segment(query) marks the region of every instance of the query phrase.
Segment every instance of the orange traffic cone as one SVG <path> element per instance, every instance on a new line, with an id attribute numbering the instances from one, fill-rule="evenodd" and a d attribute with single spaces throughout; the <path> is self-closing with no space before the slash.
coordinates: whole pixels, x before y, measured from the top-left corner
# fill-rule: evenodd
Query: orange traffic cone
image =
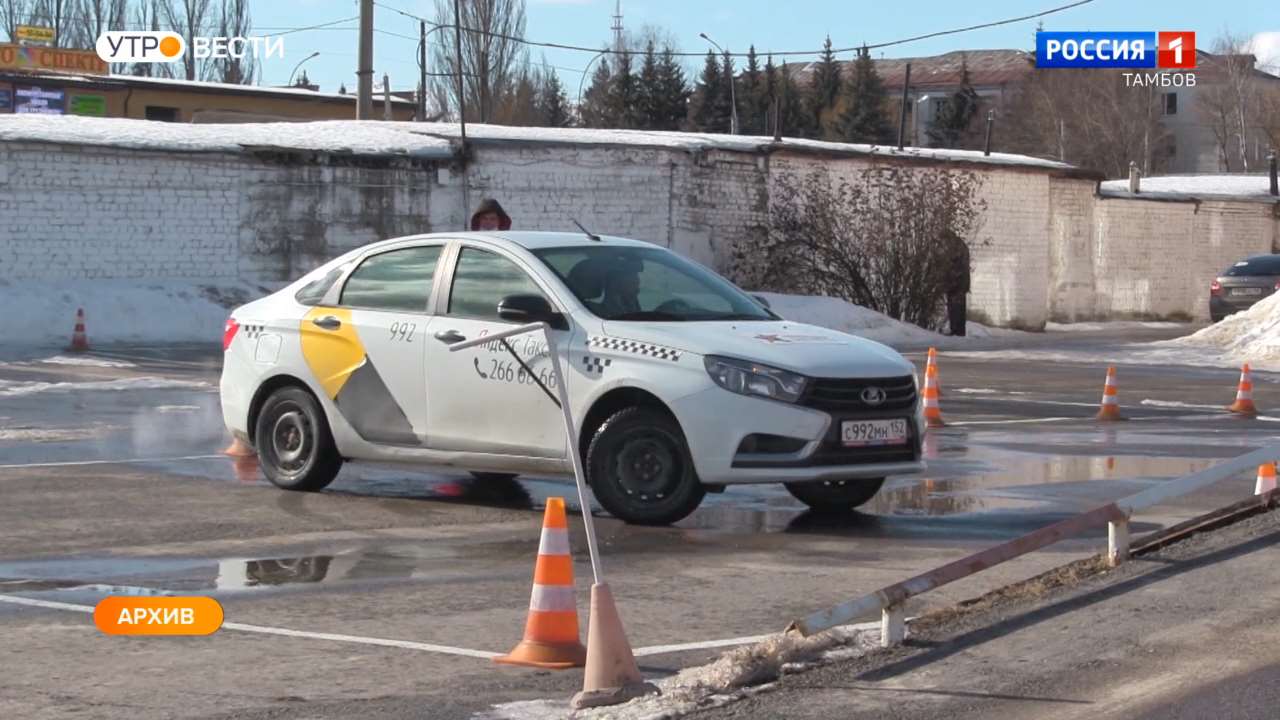
<path id="1" fill-rule="evenodd" d="M 245 442 L 238 437 L 233 436 L 231 444 L 221 452 L 225 455 L 232 457 L 252 457 L 256 456 L 256 451 Z"/>
<path id="2" fill-rule="evenodd" d="M 71 343 L 67 350 L 77 352 L 84 352 L 90 349 L 88 344 L 85 326 L 85 317 L 83 308 L 79 308 L 76 314 L 76 318 Z"/>
<path id="3" fill-rule="evenodd" d="M 1108 367 L 1100 409 L 1095 418 L 1100 421 L 1120 421 L 1126 419 L 1121 414 L 1118 402 L 1118 393 L 1116 381 L 1116 370 L 1114 366 Z"/>
<path id="4" fill-rule="evenodd" d="M 1259 495 L 1277 490 L 1277 476 L 1276 463 L 1272 462 L 1263 464 L 1259 466 L 1255 490 L 1255 495 Z"/>
<path id="5" fill-rule="evenodd" d="M 1253 388 L 1251 378 L 1251 371 L 1249 366 L 1246 362 L 1242 368 L 1236 398 L 1233 404 L 1228 407 L 1229 412 L 1251 416 L 1257 415 L 1257 409 L 1253 401 L 1252 392 Z"/>
<path id="6" fill-rule="evenodd" d="M 946 427 L 940 412 L 939 399 L 939 394 L 937 382 L 937 366 L 929 362 L 926 367 L 925 382 L 923 393 L 923 409 L 927 428 L 937 428 Z"/>
<path id="7" fill-rule="evenodd" d="M 643 679 L 628 641 L 609 586 L 603 582 L 592 585 L 586 665 L 584 676 L 583 690 L 572 698 L 571 705 L 576 709 L 619 704 L 641 696 L 660 692 L 656 686 Z"/>
<path id="8" fill-rule="evenodd" d="M 498 663 L 554 669 L 562 669 L 584 666 L 588 652 L 580 642 L 572 568 L 564 498 L 552 497 L 547 500 L 538 556 L 536 563 L 529 611 L 523 640 L 508 654 L 494 659 Z"/>
<path id="9" fill-rule="evenodd" d="M 252 484 L 257 483 L 260 477 L 260 467 L 257 459 L 255 455 L 250 454 L 246 456 L 232 456 L 231 460 L 234 474 L 236 478 L 240 483 L 247 484 Z"/>
<path id="10" fill-rule="evenodd" d="M 943 393 L 940 382 L 940 374 L 937 369 L 937 353 L 936 348 L 930 347 L 927 354 L 926 374 L 929 367 L 934 367 L 934 384 L 937 390 L 938 398 L 942 397 Z"/>

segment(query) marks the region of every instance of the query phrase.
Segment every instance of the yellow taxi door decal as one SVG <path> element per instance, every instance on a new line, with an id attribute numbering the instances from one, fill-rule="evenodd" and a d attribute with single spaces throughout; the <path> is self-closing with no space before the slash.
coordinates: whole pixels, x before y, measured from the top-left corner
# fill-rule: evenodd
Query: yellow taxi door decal
<path id="1" fill-rule="evenodd" d="M 353 372 L 366 362 L 366 354 L 353 322 L 351 310 L 331 308 L 315 307 L 305 315 L 300 324 L 300 336 L 303 355 L 308 366 L 317 380 L 331 399 L 335 398 Z M 336 329 L 326 329 L 317 325 L 312 321 L 332 316 L 341 323 Z"/>

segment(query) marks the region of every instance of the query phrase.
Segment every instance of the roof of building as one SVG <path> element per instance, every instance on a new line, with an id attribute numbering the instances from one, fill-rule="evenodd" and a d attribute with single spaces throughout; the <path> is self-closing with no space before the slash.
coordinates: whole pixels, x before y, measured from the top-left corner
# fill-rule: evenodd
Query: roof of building
<path id="1" fill-rule="evenodd" d="M 911 64 L 911 84 L 913 88 L 952 87 L 960 85 L 962 65 L 967 64 L 972 85 L 976 87 L 999 86 L 1020 81 L 1034 70 L 1034 54 L 1018 49 L 981 49 L 975 50 L 955 51 L 935 56 L 900 58 L 873 58 L 876 70 L 887 88 L 901 88 L 904 83 L 907 63 Z M 812 62 L 795 69 L 793 78 L 800 83 L 809 83 L 818 63 Z M 852 72 L 854 60 L 840 60 L 842 78 Z"/>
<path id="2" fill-rule="evenodd" d="M 28 80 L 33 84 L 52 83 L 83 86 L 87 88 L 118 87 L 140 87 L 175 90 L 200 93 L 250 95 L 292 99 L 310 99 L 328 102 L 348 102 L 354 104 L 356 100 L 355 94 L 321 92 L 299 87 L 272 87 L 187 80 L 183 79 L 118 75 L 87 75 L 52 72 L 0 71 L 8 81 Z M 393 91 L 391 99 L 392 105 L 415 107 L 414 101 L 397 96 Z M 374 93 L 374 101 L 380 103 L 383 98 L 381 93 Z"/>
<path id="3" fill-rule="evenodd" d="M 0 116 L 0 141 L 27 141 L 106 146 L 186 152 L 239 152 L 264 148 L 374 156 L 402 156 L 443 159 L 453 157 L 462 134 L 458 124 L 339 120 L 304 122 L 215 124 L 168 123 L 132 119 L 13 114 Z M 562 145 L 653 148 L 689 152 L 723 151 L 763 154 L 784 151 L 821 155 L 911 159 L 1074 172 L 1072 165 L 1022 155 L 951 149 L 881 146 L 789 138 L 774 143 L 772 137 L 657 131 L 525 127 L 467 124 L 467 139 L 477 145 L 489 144 Z"/>

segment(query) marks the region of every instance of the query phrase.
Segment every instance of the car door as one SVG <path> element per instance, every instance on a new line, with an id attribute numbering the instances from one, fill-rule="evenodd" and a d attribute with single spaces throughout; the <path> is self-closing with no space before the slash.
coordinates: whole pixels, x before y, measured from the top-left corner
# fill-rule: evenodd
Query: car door
<path id="1" fill-rule="evenodd" d="M 446 291 L 442 291 L 426 354 L 427 380 L 432 399 L 426 410 L 431 434 L 428 444 L 432 449 L 549 458 L 565 457 L 565 437 L 560 409 L 539 383 L 555 394 L 556 382 L 544 339 L 539 332 L 515 337 L 506 342 L 520 358 L 518 362 L 500 341 L 453 353 L 448 350 L 452 343 L 509 329 L 513 324 L 499 319 L 496 308 L 503 297 L 514 294 L 539 294 L 558 307 L 556 300 L 521 263 L 495 249 L 464 243 L 459 250 Z M 553 331 L 565 368 L 569 332 Z"/>
<path id="2" fill-rule="evenodd" d="M 425 445 L 429 426 L 426 408 L 428 401 L 423 363 L 432 318 L 427 312 L 443 243 L 395 247 L 365 256 L 343 282 L 335 307 L 314 307 L 303 322 L 304 357 L 341 414 L 362 438 L 371 443 L 412 447 Z"/>

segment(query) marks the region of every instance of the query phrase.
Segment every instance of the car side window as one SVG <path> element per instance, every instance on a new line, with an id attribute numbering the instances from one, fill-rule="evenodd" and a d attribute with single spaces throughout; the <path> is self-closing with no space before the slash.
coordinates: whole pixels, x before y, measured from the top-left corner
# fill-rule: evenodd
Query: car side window
<path id="1" fill-rule="evenodd" d="M 304 285 L 295 295 L 295 299 L 301 304 L 311 306 L 319 305 L 324 299 L 329 290 L 345 272 L 349 265 L 345 264 L 331 270 L 324 275 Z"/>
<path id="2" fill-rule="evenodd" d="M 342 290 L 340 305 L 380 310 L 418 312 L 425 312 L 432 288 L 436 266 L 443 246 L 419 246 L 390 251 L 369 257 L 351 274 Z"/>
<path id="3" fill-rule="evenodd" d="M 497 306 L 503 297 L 514 294 L 532 294 L 546 297 L 543 292 L 524 270 L 511 261 L 494 253 L 465 246 L 461 251 L 454 274 L 450 295 L 448 310 L 449 315 L 474 318 L 498 320 Z"/>

